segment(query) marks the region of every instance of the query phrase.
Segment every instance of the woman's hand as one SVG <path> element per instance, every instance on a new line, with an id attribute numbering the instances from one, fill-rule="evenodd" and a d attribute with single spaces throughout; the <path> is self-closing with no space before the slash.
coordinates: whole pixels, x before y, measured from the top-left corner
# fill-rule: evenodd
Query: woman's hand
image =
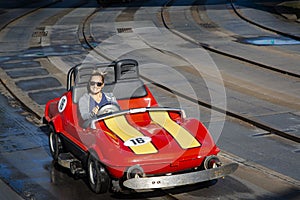
<path id="1" fill-rule="evenodd" d="M 99 110 L 99 106 L 94 107 L 92 110 L 92 114 L 91 112 L 92 116 L 98 115 L 97 114 Z"/>

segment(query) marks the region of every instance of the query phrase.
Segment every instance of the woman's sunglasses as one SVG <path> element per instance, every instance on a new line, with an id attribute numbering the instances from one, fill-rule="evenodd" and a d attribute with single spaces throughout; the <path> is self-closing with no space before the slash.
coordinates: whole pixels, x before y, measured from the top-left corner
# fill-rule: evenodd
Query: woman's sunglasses
<path id="1" fill-rule="evenodd" d="M 102 82 L 98 82 L 90 81 L 89 85 L 90 83 L 90 87 L 91 86 L 97 85 L 98 87 L 102 86 L 103 83 Z"/>

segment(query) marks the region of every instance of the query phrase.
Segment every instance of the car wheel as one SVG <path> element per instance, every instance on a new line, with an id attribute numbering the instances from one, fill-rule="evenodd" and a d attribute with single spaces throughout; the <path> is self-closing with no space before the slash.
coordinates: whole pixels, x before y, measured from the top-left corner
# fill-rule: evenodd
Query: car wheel
<path id="1" fill-rule="evenodd" d="M 108 191 L 110 183 L 110 179 L 105 169 L 100 163 L 94 156 L 90 155 L 88 161 L 88 166 L 87 164 L 88 170 L 87 168 L 88 173 L 88 177 L 91 189 L 96 193 L 104 193 Z"/>
<path id="2" fill-rule="evenodd" d="M 59 154 L 63 152 L 63 149 L 62 142 L 59 136 L 55 131 L 54 127 L 50 125 L 49 130 L 50 128 L 49 139 L 49 146 L 50 152 L 55 162 L 56 160 L 57 162 Z"/>

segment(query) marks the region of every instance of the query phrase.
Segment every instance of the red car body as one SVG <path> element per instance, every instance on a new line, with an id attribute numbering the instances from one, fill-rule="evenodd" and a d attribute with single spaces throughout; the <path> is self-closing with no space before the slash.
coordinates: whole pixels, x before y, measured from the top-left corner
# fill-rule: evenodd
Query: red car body
<path id="1" fill-rule="evenodd" d="M 107 84 L 107 90 L 112 90 L 116 95 L 120 110 L 112 113 L 99 116 L 89 121 L 89 126 L 84 126 L 78 110 L 78 97 L 85 91 L 86 77 L 84 77 L 97 67 L 75 67 L 70 70 L 68 76 L 68 90 L 60 97 L 49 101 L 46 105 L 44 119 L 51 127 L 51 132 L 49 138 L 50 150 L 55 160 L 62 165 L 71 169 L 73 173 L 87 173 L 90 181 L 92 190 L 98 193 L 105 192 L 111 187 L 118 191 L 123 188 L 139 189 L 160 188 L 195 183 L 221 177 L 233 172 L 237 168 L 237 164 L 232 164 L 225 169 L 220 166 L 219 160 L 216 156 L 219 150 L 205 126 L 199 120 L 186 118 L 183 110 L 172 108 L 161 108 L 148 88 L 139 78 L 137 61 L 127 59 L 101 66 L 105 66 L 113 69 L 113 81 Z M 204 172 L 206 176 L 210 173 L 210 177 L 190 181 L 186 180 L 181 183 L 172 183 L 172 176 L 177 175 L 176 179 L 191 179 L 185 174 Z M 84 69 L 88 69 L 89 73 L 80 73 Z M 98 182 L 103 176 L 105 180 Z M 96 174 L 102 170 L 102 174 Z M 163 182 L 166 178 L 170 180 Z"/>

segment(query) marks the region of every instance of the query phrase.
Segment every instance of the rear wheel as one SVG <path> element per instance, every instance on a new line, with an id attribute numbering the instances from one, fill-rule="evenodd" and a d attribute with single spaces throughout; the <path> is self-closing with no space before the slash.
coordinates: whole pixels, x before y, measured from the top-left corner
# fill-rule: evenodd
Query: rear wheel
<path id="1" fill-rule="evenodd" d="M 88 161 L 87 169 L 88 173 L 88 177 L 91 189 L 96 193 L 105 193 L 108 191 L 110 183 L 110 179 L 105 169 L 101 164 L 94 156 L 90 155 Z"/>
<path id="2" fill-rule="evenodd" d="M 49 138 L 49 146 L 50 152 L 54 160 L 55 161 L 59 160 L 58 159 L 59 154 L 63 152 L 63 147 L 62 142 L 59 136 L 56 132 L 53 126 L 51 124 L 49 128 L 50 129 Z"/>

